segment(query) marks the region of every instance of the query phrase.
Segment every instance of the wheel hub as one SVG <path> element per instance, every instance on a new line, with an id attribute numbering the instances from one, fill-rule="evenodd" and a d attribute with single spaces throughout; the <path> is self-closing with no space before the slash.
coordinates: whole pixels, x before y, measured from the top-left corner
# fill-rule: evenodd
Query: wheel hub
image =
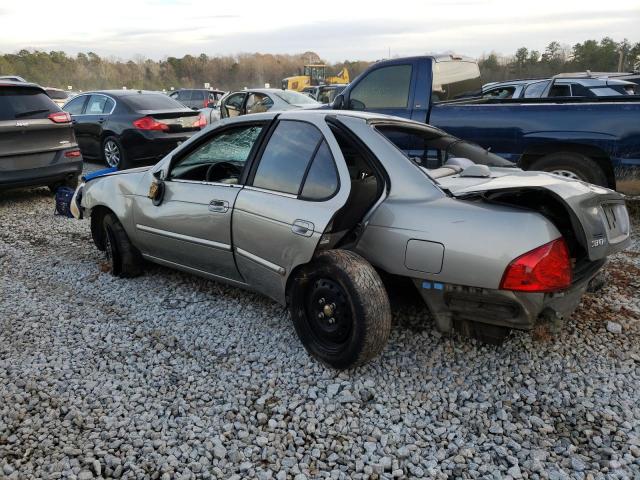
<path id="1" fill-rule="evenodd" d="M 308 300 L 308 316 L 311 329 L 319 342 L 327 349 L 337 349 L 348 340 L 352 326 L 352 316 L 345 291 L 338 283 L 328 279 L 317 279 L 310 289 Z"/>

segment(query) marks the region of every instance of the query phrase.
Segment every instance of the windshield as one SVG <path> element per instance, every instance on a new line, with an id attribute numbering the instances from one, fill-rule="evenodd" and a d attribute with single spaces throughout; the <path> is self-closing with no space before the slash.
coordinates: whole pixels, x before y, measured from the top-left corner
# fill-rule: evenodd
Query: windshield
<path id="1" fill-rule="evenodd" d="M 492 167 L 513 167 L 514 164 L 492 153 L 476 144 L 456 138 L 436 129 L 397 125 L 379 125 L 375 128 L 399 149 L 415 164 L 428 171 L 442 167 L 446 162 L 454 158 L 464 158 L 476 164 L 486 165 Z"/>
<path id="2" fill-rule="evenodd" d="M 294 91 L 286 90 L 275 92 L 275 95 L 287 103 L 293 105 L 318 104 L 318 102 L 308 96 Z"/>

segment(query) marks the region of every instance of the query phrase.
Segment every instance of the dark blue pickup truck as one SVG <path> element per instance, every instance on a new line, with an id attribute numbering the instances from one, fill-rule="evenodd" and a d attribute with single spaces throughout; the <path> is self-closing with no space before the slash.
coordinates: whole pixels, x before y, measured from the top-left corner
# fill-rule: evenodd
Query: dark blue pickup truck
<path id="1" fill-rule="evenodd" d="M 616 189 L 627 194 L 640 194 L 640 96 L 603 97 L 599 98 L 561 97 L 537 99 L 506 99 L 468 98 L 467 92 L 480 89 L 480 74 L 476 61 L 467 58 L 445 55 L 403 58 L 377 62 L 355 79 L 334 101 L 332 108 L 370 111 L 394 115 L 433 125 L 453 135 L 476 143 L 517 164 L 523 169 L 550 171 Z M 415 145 L 401 145 L 413 155 L 424 156 L 425 162 L 432 164 L 440 161 Z"/>

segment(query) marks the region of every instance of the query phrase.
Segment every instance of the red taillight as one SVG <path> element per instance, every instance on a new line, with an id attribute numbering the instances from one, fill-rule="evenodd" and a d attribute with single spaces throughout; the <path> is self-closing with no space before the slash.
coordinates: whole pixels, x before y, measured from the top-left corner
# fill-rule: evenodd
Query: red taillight
<path id="1" fill-rule="evenodd" d="M 64 111 L 59 111 L 61 112 L 55 112 L 48 115 L 48 117 L 52 122 L 57 123 L 70 123 L 71 121 L 71 117 L 69 113 Z"/>
<path id="2" fill-rule="evenodd" d="M 536 292 L 551 292 L 564 289 L 570 286 L 572 278 L 571 263 L 567 246 L 563 238 L 559 238 L 528 252 L 513 260 L 506 269 L 500 285 L 500 289 L 517 291 Z"/>
<path id="3" fill-rule="evenodd" d="M 76 150 L 70 150 L 66 152 L 65 152 L 64 156 L 67 158 L 77 158 L 81 156 L 81 153 L 79 149 L 74 149 Z"/>
<path id="4" fill-rule="evenodd" d="M 146 116 L 136 120 L 132 123 L 137 129 L 144 130 L 166 131 L 169 130 L 169 126 L 166 124 L 158 121 L 152 117 Z"/>
<path id="5" fill-rule="evenodd" d="M 199 128 L 202 128 L 206 126 L 206 120 L 204 115 L 203 114 L 199 114 L 199 115 L 195 121 L 194 120 L 193 127 Z"/>
<path id="6" fill-rule="evenodd" d="M 205 99 L 203 102 L 203 108 L 207 108 L 209 103 L 209 99 Z"/>

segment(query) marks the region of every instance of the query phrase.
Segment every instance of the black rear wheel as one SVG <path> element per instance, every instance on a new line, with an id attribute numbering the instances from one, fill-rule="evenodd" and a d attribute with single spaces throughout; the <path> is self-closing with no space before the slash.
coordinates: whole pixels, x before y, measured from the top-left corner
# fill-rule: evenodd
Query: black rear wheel
<path id="1" fill-rule="evenodd" d="M 121 170 L 131 168 L 127 157 L 120 141 L 115 136 L 109 136 L 103 140 L 102 150 L 103 158 L 107 166 Z"/>
<path id="2" fill-rule="evenodd" d="M 373 358 L 383 350 L 389 336 L 391 324 L 391 313 L 388 297 L 381 280 L 374 268 L 364 259 L 355 253 L 344 250 L 330 250 L 321 253 L 293 279 L 290 291 L 290 309 L 296 331 L 307 351 L 313 356 L 332 368 L 345 369 L 362 364 Z"/>

